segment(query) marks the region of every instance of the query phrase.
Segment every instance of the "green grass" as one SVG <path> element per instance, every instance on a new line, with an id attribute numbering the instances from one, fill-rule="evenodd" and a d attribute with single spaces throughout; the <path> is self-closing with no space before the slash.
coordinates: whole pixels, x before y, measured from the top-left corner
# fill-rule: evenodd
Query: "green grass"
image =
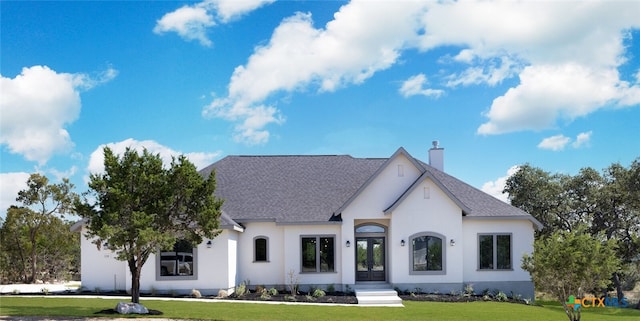
<path id="1" fill-rule="evenodd" d="M 567 320 L 563 310 L 559 303 L 543 302 L 543 306 L 529 306 L 520 304 L 489 302 L 452 303 L 404 301 L 405 308 L 351 307 L 294 305 L 281 305 L 238 303 L 166 301 L 144 299 L 140 302 L 149 308 L 164 312 L 162 318 L 217 320 L 380 320 L 490 320 L 494 321 L 505 320 L 535 321 L 540 320 Z M 1 296 L 0 301 L 0 316 L 28 316 L 115 317 L 115 315 L 96 315 L 95 312 L 115 307 L 118 301 L 113 299 L 37 297 Z M 631 309 L 601 308 L 583 309 L 582 320 L 623 321 L 640 320 L 640 311 Z"/>

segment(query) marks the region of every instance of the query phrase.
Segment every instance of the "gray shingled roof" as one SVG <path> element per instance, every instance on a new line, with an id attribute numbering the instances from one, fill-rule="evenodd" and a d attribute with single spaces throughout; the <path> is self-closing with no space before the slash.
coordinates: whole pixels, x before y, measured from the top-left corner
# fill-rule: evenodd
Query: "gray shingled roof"
<path id="1" fill-rule="evenodd" d="M 225 199 L 222 210 L 237 222 L 256 221 L 273 221 L 281 223 L 312 222 L 328 222 L 334 212 L 384 163 L 385 159 L 355 158 L 344 155 L 337 156 L 228 156 L 204 169 L 200 172 L 206 176 L 215 168 L 217 181 L 216 196 Z"/>
<path id="2" fill-rule="evenodd" d="M 346 155 L 330 156 L 228 156 L 200 171 L 207 177 L 215 168 L 217 181 L 216 195 L 224 200 L 225 225 L 253 221 L 274 221 L 280 223 L 328 222 L 359 190 L 385 163 L 389 159 L 356 158 Z M 462 209 L 467 217 L 519 217 L 531 219 L 535 223 L 535 219 L 524 211 L 503 202 L 456 178 L 415 159 L 427 172 L 411 187 L 404 193 L 407 194 L 426 177 L 434 179 Z M 405 198 L 401 197 L 391 209 Z"/>

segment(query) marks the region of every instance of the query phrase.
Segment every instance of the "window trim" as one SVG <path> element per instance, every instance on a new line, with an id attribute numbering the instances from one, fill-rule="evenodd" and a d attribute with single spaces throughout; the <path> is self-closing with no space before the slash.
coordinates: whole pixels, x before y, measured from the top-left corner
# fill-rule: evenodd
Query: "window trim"
<path id="1" fill-rule="evenodd" d="M 155 264 L 156 270 L 156 281 L 161 281 L 184 280 L 198 280 L 198 247 L 192 247 L 192 253 L 193 265 L 192 275 L 176 276 L 175 275 L 171 276 L 161 276 L 161 262 L 162 250 L 158 250 L 156 253 L 156 260 Z"/>
<path id="2" fill-rule="evenodd" d="M 447 262 L 446 258 L 447 240 L 445 236 L 439 233 L 429 231 L 427 232 L 421 232 L 411 235 L 408 239 L 409 263 L 409 275 L 446 275 L 446 270 Z M 442 270 L 415 271 L 413 261 L 413 240 L 418 237 L 422 237 L 423 236 L 427 236 L 436 237 L 441 239 L 442 257 Z"/>
<path id="3" fill-rule="evenodd" d="M 477 233 L 477 271 L 514 271 L 513 256 L 513 233 L 507 232 L 502 233 Z M 509 248 L 510 268 L 506 269 L 497 269 L 498 251 L 497 242 L 498 236 L 509 236 Z M 480 237 L 483 236 L 492 236 L 492 240 L 493 268 L 481 268 Z"/>
<path id="4" fill-rule="evenodd" d="M 337 247 L 336 245 L 337 239 L 335 234 L 318 234 L 316 235 L 300 235 L 299 239 L 300 251 L 300 274 L 310 274 L 333 273 L 337 273 L 336 269 L 337 263 L 336 265 L 337 253 L 336 254 Z M 316 238 L 316 253 L 315 258 L 316 264 L 315 271 L 303 271 L 303 251 L 302 240 L 305 238 Z M 320 238 L 333 238 L 333 271 L 320 271 L 321 267 L 320 252 Z"/>
<path id="5" fill-rule="evenodd" d="M 253 248 L 254 246 L 253 255 L 253 263 L 268 263 L 270 262 L 269 257 L 269 237 L 262 235 L 258 235 L 260 236 L 255 236 L 253 239 Z M 266 244 L 265 245 L 265 260 L 257 260 L 257 250 L 256 241 L 259 239 L 264 239 Z"/>

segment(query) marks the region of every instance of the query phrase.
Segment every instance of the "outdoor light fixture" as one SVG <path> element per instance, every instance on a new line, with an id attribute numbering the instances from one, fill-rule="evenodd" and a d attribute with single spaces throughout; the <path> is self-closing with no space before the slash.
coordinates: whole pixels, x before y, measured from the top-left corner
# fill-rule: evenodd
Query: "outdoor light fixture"
<path id="1" fill-rule="evenodd" d="M 453 246 L 455 246 L 456 243 L 454 239 L 451 239 L 450 241 L 450 245 Z"/>
<path id="2" fill-rule="evenodd" d="M 350 247 L 351 243 L 349 240 L 347 240 L 345 245 L 347 246 L 345 247 Z"/>
<path id="3" fill-rule="evenodd" d="M 206 244 L 207 246 L 207 248 L 211 248 L 213 243 L 212 242 L 211 240 L 208 240 Z"/>
<path id="4" fill-rule="evenodd" d="M 405 245 L 405 240 L 403 240 L 405 239 L 401 240 L 400 244 L 403 248 Z"/>

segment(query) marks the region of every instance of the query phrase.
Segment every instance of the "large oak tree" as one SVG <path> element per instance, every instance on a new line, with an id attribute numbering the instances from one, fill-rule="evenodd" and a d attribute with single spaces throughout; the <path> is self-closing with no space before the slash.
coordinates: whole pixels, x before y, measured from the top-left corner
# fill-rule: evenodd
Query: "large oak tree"
<path id="1" fill-rule="evenodd" d="M 583 168 L 577 175 L 553 174 L 530 165 L 524 165 L 512 176 L 507 180 L 504 192 L 508 193 L 512 204 L 530 213 L 545 225 L 544 229 L 536 233 L 538 238 L 545 237 L 559 231 L 575 231 L 578 227 L 587 226 L 586 232 L 595 237 L 602 237 L 606 240 L 615 242 L 617 255 L 626 269 L 640 265 L 637 260 L 640 252 L 640 159 L 635 159 L 628 168 L 616 163 L 603 170 L 602 174 L 591 168 Z M 612 279 L 619 301 L 623 296 L 622 288 L 624 275 L 623 270 L 612 272 Z M 636 282 L 628 276 L 627 283 L 632 284 Z"/>
<path id="2" fill-rule="evenodd" d="M 194 246 L 202 242 L 203 237 L 214 238 L 218 233 L 220 210 L 223 201 L 214 196 L 216 183 L 214 172 L 207 178 L 202 177 L 197 171 L 194 165 L 183 156 L 175 157 L 168 166 L 164 166 L 160 155 L 154 155 L 145 150 L 140 154 L 134 150 L 128 148 L 120 158 L 110 148 L 104 148 L 104 172 L 90 175 L 90 196 L 77 206 L 79 214 L 87 220 L 88 237 L 99 247 L 106 242 L 117 255 L 117 259 L 127 261 L 132 278 L 131 301 L 139 304 L 140 288 L 140 277 L 143 266 L 151 254 L 158 252 L 160 249 L 172 247 L 178 239 L 187 241 Z M 89 198 L 94 198 L 96 202 L 89 202 Z"/>
<path id="3" fill-rule="evenodd" d="M 19 191 L 16 200 L 21 206 L 11 206 L 7 211 L 7 216 L 0 229 L 0 237 L 2 253 L 0 263 L 7 278 L 13 281 L 28 282 L 32 283 L 39 279 L 46 279 L 64 277 L 73 268 L 69 265 L 73 261 L 74 249 L 79 250 L 78 239 L 71 234 L 68 222 L 64 222 L 64 216 L 73 212 L 73 205 L 79 196 L 73 192 L 74 185 L 70 183 L 68 179 L 63 179 L 61 183 L 54 184 L 44 175 L 33 173 L 27 180 L 27 189 Z"/>

